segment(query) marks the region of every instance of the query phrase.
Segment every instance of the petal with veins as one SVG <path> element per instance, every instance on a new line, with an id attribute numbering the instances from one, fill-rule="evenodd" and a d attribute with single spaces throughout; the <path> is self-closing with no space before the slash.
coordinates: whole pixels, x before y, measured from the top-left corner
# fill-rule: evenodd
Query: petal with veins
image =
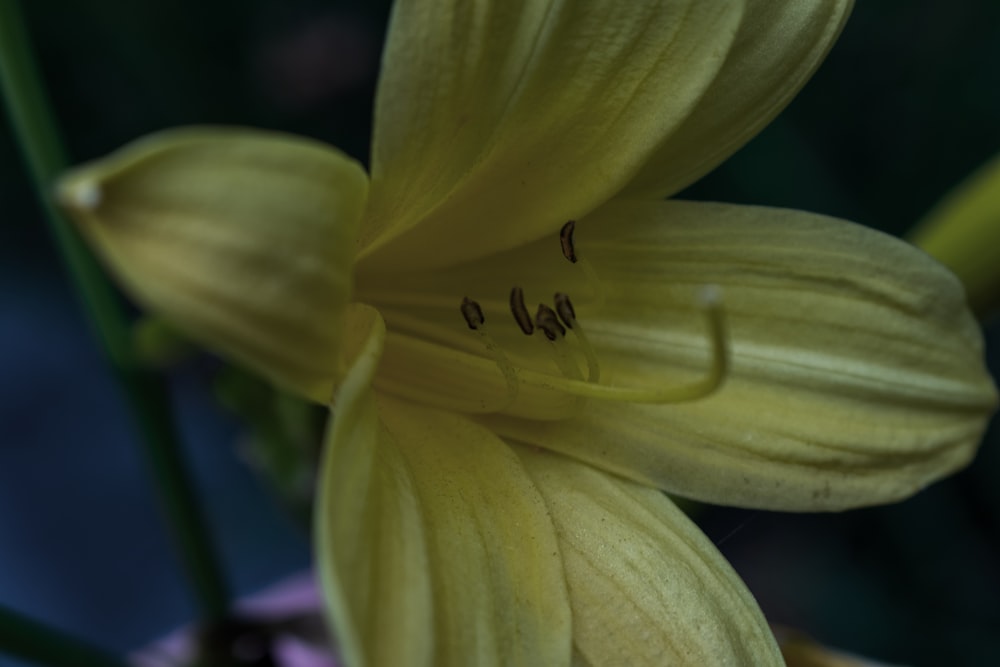
<path id="1" fill-rule="evenodd" d="M 841 31 L 850 11 L 852 0 L 749 0 L 737 36 L 723 66 L 708 90 L 680 127 L 659 145 L 655 153 L 624 191 L 630 196 L 659 198 L 673 194 L 707 173 L 758 133 L 785 107 L 818 67 Z"/>
<path id="2" fill-rule="evenodd" d="M 457 414 L 428 409 L 375 394 L 371 384 L 384 329 L 377 321 L 337 394 L 322 467 L 320 497 L 317 512 L 317 556 L 335 634 L 340 640 L 347 665 L 426 665 L 443 666 L 528 664 L 565 665 L 570 658 L 570 611 L 558 547 L 547 507 L 514 452 L 492 433 Z"/>
<path id="3" fill-rule="evenodd" d="M 699 667 L 706 665 L 784 665 L 775 640 L 752 594 L 709 540 L 664 494 L 555 455 L 529 448 L 516 448 L 550 508 L 562 551 L 573 614 L 574 665 L 669 665 Z"/>
<path id="4" fill-rule="evenodd" d="M 714 79 L 730 47 L 742 15 L 742 1 L 630 0 L 627 11 L 615 0 L 562 1 L 510 0 L 503 2 L 401 0 L 395 3 L 377 98 L 373 152 L 371 202 L 362 231 L 361 272 L 439 266 L 503 250 L 537 238 L 600 205 L 630 180 L 660 143 L 682 123 Z"/>
<path id="5" fill-rule="evenodd" d="M 983 366 L 981 337 L 955 278 L 922 252 L 898 240 L 850 223 L 795 211 L 701 203 L 615 201 L 577 225 L 577 251 L 593 265 L 596 285 L 560 256 L 555 237 L 507 254 L 442 271 L 407 276 L 400 281 L 411 304 L 442 300 L 449 289 L 500 297 L 515 279 L 531 294 L 577 293 L 576 310 L 602 363 L 602 380 L 621 387 L 652 387 L 688 382 L 705 372 L 710 352 L 703 318 L 693 304 L 695 292 L 706 283 L 720 286 L 730 331 L 731 368 L 723 386 L 708 398 L 674 405 L 638 405 L 591 400 L 570 419 L 543 422 L 487 416 L 482 421 L 508 437 L 556 450 L 678 494 L 713 502 L 781 509 L 832 509 L 895 500 L 960 467 L 971 457 L 997 397 Z M 525 341 L 510 317 L 494 326 L 494 335 L 523 369 L 545 369 L 545 347 L 541 341 Z M 425 355 L 423 373 L 451 396 L 452 368 Z M 410 305 L 407 316 L 432 323 L 447 321 L 447 313 Z M 497 388 L 503 381 L 484 359 L 481 383 Z M 503 306 L 483 300 L 488 319 Z M 545 390 L 525 382 L 529 392 Z"/>
<path id="6" fill-rule="evenodd" d="M 342 320 L 352 287 L 356 234 L 366 200 L 367 178 L 360 165 L 337 150 L 311 140 L 254 130 L 211 128 L 189 128 L 160 133 L 138 141 L 101 160 L 72 170 L 58 185 L 61 202 L 110 267 L 144 306 L 160 315 L 204 345 L 249 366 L 283 386 L 326 402 L 337 373 Z"/>

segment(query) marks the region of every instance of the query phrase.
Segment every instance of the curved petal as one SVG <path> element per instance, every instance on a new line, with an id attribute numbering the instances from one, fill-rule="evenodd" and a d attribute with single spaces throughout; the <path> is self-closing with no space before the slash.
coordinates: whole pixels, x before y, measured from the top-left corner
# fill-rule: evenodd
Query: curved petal
<path id="1" fill-rule="evenodd" d="M 338 373 L 339 346 L 343 314 L 351 292 L 356 236 L 368 189 L 365 173 L 356 162 L 324 144 L 287 135 L 242 129 L 190 128 L 165 132 L 144 138 L 97 162 L 76 169 L 62 178 L 59 188 L 61 202 L 115 274 L 144 306 L 168 319 L 195 340 L 258 371 L 286 387 L 320 400 L 328 400 L 332 380 Z"/>
<path id="2" fill-rule="evenodd" d="M 623 193 L 637 198 L 669 196 L 697 180 L 723 161 L 764 128 L 791 100 L 817 69 L 843 28 L 853 4 L 852 0 L 749 0 L 736 38 L 723 66 L 707 91 L 685 120 L 658 149 Z"/>
<path id="3" fill-rule="evenodd" d="M 787 667 L 902 667 L 898 665 L 891 665 L 831 648 L 818 643 L 807 635 L 794 629 L 781 626 L 773 627 Z"/>
<path id="4" fill-rule="evenodd" d="M 534 449 L 516 448 L 547 504 L 556 527 L 572 604 L 575 665 L 784 665 L 781 653 L 761 611 L 742 581 L 703 533 L 661 492 L 609 475 L 562 457 Z"/>
<path id="5" fill-rule="evenodd" d="M 996 156 L 978 169 L 944 198 L 909 235 L 911 240 L 956 273 L 962 281 L 974 309 L 982 316 L 987 317 L 1000 307 L 1000 267 L 996 250 L 1000 245 L 1000 156 Z"/>
<path id="6" fill-rule="evenodd" d="M 506 249 L 537 238 L 600 205 L 629 181 L 656 148 L 686 117 L 716 75 L 735 34 L 742 12 L 742 0 L 720 2 L 633 0 L 626 11 L 613 0 L 575 2 L 516 0 L 505 2 L 424 2 L 404 0 L 395 3 L 376 103 L 371 202 L 362 233 L 362 270 L 387 270 L 444 265 Z"/>
<path id="7" fill-rule="evenodd" d="M 570 657 L 570 611 L 555 534 L 543 500 L 512 450 L 487 430 L 455 414 L 429 410 L 375 394 L 371 386 L 382 329 L 376 328 L 338 392 L 322 465 L 320 496 L 317 511 L 317 556 L 334 630 L 347 665 L 426 665 L 443 666 L 529 664 L 567 665 Z"/>
<path id="8" fill-rule="evenodd" d="M 996 404 L 996 393 L 982 363 L 982 338 L 953 276 L 922 252 L 891 237 L 842 221 L 794 211 L 700 203 L 614 201 L 577 225 L 577 265 L 561 259 L 556 238 L 448 271 L 409 275 L 397 282 L 398 300 L 411 303 L 406 312 L 439 328 L 458 311 L 411 304 L 460 302 L 462 293 L 492 297 L 483 303 L 500 348 L 508 348 L 526 383 L 546 361 L 541 340 L 532 358 L 502 300 L 513 283 L 544 299 L 556 291 L 569 292 L 602 366 L 602 384 L 646 389 L 687 383 L 707 372 L 711 344 L 693 296 L 704 284 L 720 285 L 729 324 L 731 366 L 722 388 L 702 400 L 664 405 L 639 405 L 590 399 L 570 419 L 543 422 L 497 416 L 482 417 L 484 423 L 513 439 L 553 449 L 675 493 L 713 502 L 779 509 L 835 509 L 899 499 L 965 464 L 973 454 L 988 417 Z M 424 370 L 443 391 L 451 392 L 451 369 L 427 356 Z M 496 387 L 501 381 L 495 372 L 480 376 L 481 385 Z"/>

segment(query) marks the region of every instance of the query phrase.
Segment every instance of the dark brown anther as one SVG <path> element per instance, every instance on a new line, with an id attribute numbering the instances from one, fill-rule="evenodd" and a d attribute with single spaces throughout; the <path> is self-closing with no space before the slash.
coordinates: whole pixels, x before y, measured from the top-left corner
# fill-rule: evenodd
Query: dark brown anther
<path id="1" fill-rule="evenodd" d="M 576 321 L 575 312 L 569 297 L 565 293 L 557 292 L 554 296 L 555 309 L 566 328 L 573 329 L 573 323 Z"/>
<path id="2" fill-rule="evenodd" d="M 575 252 L 573 237 L 575 226 L 575 220 L 570 220 L 562 226 L 560 233 L 560 240 L 562 252 L 565 258 L 572 263 L 577 263 L 577 256 Z"/>
<path id="3" fill-rule="evenodd" d="M 485 323 L 485 318 L 482 310 L 480 306 L 477 302 L 472 300 L 464 296 L 460 309 L 462 314 L 470 329 L 476 330 Z"/>
<path id="4" fill-rule="evenodd" d="M 510 295 L 510 305 L 511 311 L 516 322 L 525 335 L 532 335 L 534 328 L 530 314 L 525 305 L 524 301 L 523 288 L 516 286 L 512 288 Z"/>
<path id="5" fill-rule="evenodd" d="M 565 328 L 561 325 L 554 311 L 544 304 L 539 304 L 535 319 L 535 324 L 545 335 L 550 341 L 554 341 L 561 337 L 565 336 L 566 332 Z"/>

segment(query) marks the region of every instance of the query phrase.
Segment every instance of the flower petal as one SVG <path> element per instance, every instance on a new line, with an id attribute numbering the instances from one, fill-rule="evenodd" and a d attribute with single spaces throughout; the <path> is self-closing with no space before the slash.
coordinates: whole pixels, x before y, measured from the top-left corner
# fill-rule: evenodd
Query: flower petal
<path id="1" fill-rule="evenodd" d="M 691 184 L 723 161 L 759 132 L 786 106 L 819 66 L 844 26 L 852 5 L 852 0 L 749 0 L 736 38 L 721 69 L 708 90 L 680 127 L 659 145 L 655 154 L 625 190 L 626 195 L 639 198 L 668 196 Z"/>
<path id="2" fill-rule="evenodd" d="M 313 141 L 274 133 L 237 129 L 190 128 L 165 132 L 139 140 L 106 158 L 68 173 L 59 185 L 61 201 L 119 279 L 145 307 L 165 317 L 197 341 L 260 372 L 284 386 L 326 401 L 338 369 L 340 328 L 351 291 L 356 232 L 366 200 L 367 179 L 359 164 L 334 149 Z"/>
<path id="3" fill-rule="evenodd" d="M 711 342 L 694 296 L 704 284 L 720 285 L 730 331 L 731 368 L 721 389 L 701 400 L 665 405 L 636 405 L 590 399 L 569 419 L 544 422 L 485 415 L 483 423 L 514 439 L 553 449 L 675 493 L 708 501 L 778 509 L 836 509 L 892 500 L 912 493 L 970 460 L 997 396 L 983 365 L 981 337 L 954 276 L 919 250 L 891 237 L 842 221 L 794 211 L 700 203 L 614 201 L 576 226 L 577 265 L 561 259 L 556 238 L 453 269 L 404 276 L 395 295 L 410 317 L 428 322 L 429 339 L 446 341 L 443 322 L 460 320 L 456 310 L 432 305 L 459 302 L 463 293 L 482 297 L 498 348 L 509 350 L 528 397 L 546 389 L 533 375 L 546 364 L 544 340 L 525 340 L 504 307 L 510 284 L 523 285 L 525 293 L 548 300 L 554 291 L 568 292 L 602 366 L 601 382 L 620 387 L 652 388 L 687 384 L 707 372 Z M 451 397 L 459 386 L 474 387 L 477 382 L 426 354 L 423 372 Z M 503 380 L 482 351 L 479 384 L 495 393 Z M 457 337 L 464 327 L 457 322 L 447 335 Z"/>
<path id="4" fill-rule="evenodd" d="M 784 665 L 776 641 L 750 592 L 711 542 L 664 494 L 541 450 L 516 448 L 549 507 L 559 539 L 572 606 L 575 665 Z"/>
<path id="5" fill-rule="evenodd" d="M 720 2 L 633 0 L 626 11 L 614 0 L 592 0 L 585 3 L 525 0 L 489 3 L 460 0 L 433 3 L 405 0 L 395 3 L 377 98 L 372 173 L 372 197 L 362 233 L 362 271 L 446 265 L 531 241 L 600 205 L 629 181 L 660 143 L 682 123 L 716 75 L 734 38 L 742 13 L 742 0 Z"/>
<path id="6" fill-rule="evenodd" d="M 697 347 L 698 316 L 683 309 L 683 294 L 703 284 L 721 285 L 731 330 L 732 371 L 720 391 L 702 400 L 675 405 L 643 406 L 592 402 L 576 419 L 537 426 L 525 423 L 493 424 L 504 434 L 571 454 L 658 485 L 672 492 L 708 501 L 778 509 L 836 509 L 899 499 L 966 464 L 973 455 L 997 396 L 983 363 L 981 332 L 965 306 L 962 288 L 949 272 L 915 248 L 883 234 L 821 216 L 786 210 L 681 202 L 652 203 L 616 202 L 597 214 L 608 218 L 578 231 L 580 253 L 590 258 L 605 290 L 605 304 L 591 315 L 584 304 L 577 309 L 602 355 L 614 366 L 615 381 L 625 385 L 680 381 L 704 362 L 704 343 Z"/>
<path id="7" fill-rule="evenodd" d="M 996 156 L 978 169 L 944 198 L 910 234 L 911 240 L 949 268 L 962 280 L 973 308 L 985 318 L 1000 307 L 1000 264 L 997 260 L 996 250 L 1000 245 L 1000 156 Z"/>
<path id="8" fill-rule="evenodd" d="M 355 366 L 338 391 L 321 470 L 321 486 L 317 517 L 317 556 L 333 625 L 347 665 L 492 665 L 525 664 L 567 665 L 570 657 L 570 611 L 555 534 L 543 500 L 512 450 L 487 430 L 458 415 L 423 408 L 375 394 L 371 387 L 380 340 L 364 345 Z M 384 334 L 384 328 L 377 328 L 372 339 Z"/>
<path id="9" fill-rule="evenodd" d="M 786 663 L 787 667 L 902 667 L 899 665 L 891 665 L 830 648 L 820 644 L 801 632 L 787 627 L 777 626 L 773 628 Z"/>

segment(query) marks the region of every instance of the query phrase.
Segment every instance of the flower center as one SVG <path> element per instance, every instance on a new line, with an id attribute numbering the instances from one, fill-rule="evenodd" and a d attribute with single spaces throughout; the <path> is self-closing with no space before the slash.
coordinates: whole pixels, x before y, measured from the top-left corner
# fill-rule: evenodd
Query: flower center
<path id="1" fill-rule="evenodd" d="M 700 291 L 694 303 L 707 324 L 703 333 L 689 334 L 687 326 L 660 333 L 618 301 L 617 286 L 602 285 L 598 275 L 573 242 L 574 222 L 564 225 L 559 235 L 565 265 L 539 267 L 551 257 L 543 244 L 534 244 L 490 258 L 446 269 L 417 272 L 363 274 L 356 283 L 355 298 L 380 310 L 388 328 L 387 341 L 377 382 L 382 390 L 420 402 L 472 413 L 504 412 L 541 419 L 557 419 L 573 415 L 587 398 L 644 403 L 667 403 L 700 399 L 717 389 L 728 373 L 728 348 L 724 312 L 718 288 L 707 286 Z M 656 370 L 667 358 L 676 360 L 679 380 L 665 381 Z M 528 307 L 528 294 L 542 289 L 550 295 Z M 505 267 L 525 267 L 518 280 L 505 278 Z M 461 284 L 468 295 L 464 300 L 454 286 Z M 581 281 L 579 293 L 564 288 Z"/>
<path id="2" fill-rule="evenodd" d="M 512 313 L 524 333 L 529 336 L 543 334 L 549 346 L 549 352 L 562 377 L 549 379 L 548 385 L 578 397 L 642 403 L 674 403 L 699 399 L 711 394 L 721 385 L 728 371 L 728 350 L 724 314 L 718 288 L 705 285 L 698 297 L 698 305 L 706 318 L 712 354 L 710 363 L 703 377 L 692 383 L 659 387 L 625 387 L 600 384 L 600 366 L 596 352 L 584 333 L 582 325 L 575 317 L 568 296 L 561 292 L 555 295 L 557 310 L 540 303 L 533 321 L 528 317 L 521 288 L 515 286 L 511 291 Z M 519 391 L 519 374 L 525 371 L 516 367 L 489 333 L 484 313 L 478 303 L 466 297 L 461 304 L 460 310 L 470 330 L 475 332 L 504 377 L 507 385 L 507 394 L 503 402 L 491 411 L 501 411 L 513 403 Z M 576 355 L 567 340 L 567 334 L 571 330 L 576 339 L 576 346 L 586 359 L 588 371 L 586 381 L 575 359 Z"/>
<path id="3" fill-rule="evenodd" d="M 569 296 L 563 292 L 555 292 L 552 306 L 540 302 L 533 319 L 525 303 L 523 289 L 516 285 L 510 290 L 509 305 L 514 320 L 525 336 L 543 337 L 547 341 L 548 353 L 562 377 L 548 378 L 548 385 L 580 398 L 595 398 L 642 403 L 671 403 L 695 400 L 709 395 L 721 385 L 728 371 L 729 356 L 724 311 L 718 286 L 704 285 L 695 302 L 705 316 L 712 357 L 703 377 L 687 384 L 647 387 L 627 387 L 601 384 L 601 371 L 598 356 L 578 319 Z M 489 332 L 483 310 L 477 302 L 465 296 L 459 308 L 470 330 L 475 332 L 504 377 L 507 387 L 507 395 L 494 411 L 502 411 L 516 400 L 519 390 L 520 375 L 525 371 L 516 367 Z M 569 221 L 560 230 L 560 242 L 563 255 L 568 261 L 581 267 L 590 283 L 600 286 L 595 270 L 578 255 L 573 240 L 575 221 Z M 586 360 L 587 376 L 585 380 L 577 361 L 580 355 Z M 603 292 L 598 288 L 598 300 L 603 301 Z M 574 339 L 572 344 L 567 338 L 571 331 Z"/>

